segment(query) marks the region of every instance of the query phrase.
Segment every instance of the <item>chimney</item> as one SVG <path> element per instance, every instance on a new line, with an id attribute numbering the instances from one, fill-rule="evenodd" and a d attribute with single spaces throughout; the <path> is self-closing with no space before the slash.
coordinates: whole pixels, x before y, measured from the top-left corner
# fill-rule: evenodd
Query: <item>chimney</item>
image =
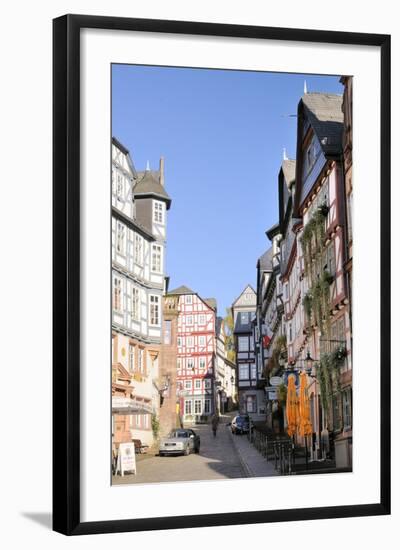
<path id="1" fill-rule="evenodd" d="M 164 188 L 164 157 L 161 157 L 160 159 L 159 172 L 160 174 L 159 179 L 160 183 Z"/>

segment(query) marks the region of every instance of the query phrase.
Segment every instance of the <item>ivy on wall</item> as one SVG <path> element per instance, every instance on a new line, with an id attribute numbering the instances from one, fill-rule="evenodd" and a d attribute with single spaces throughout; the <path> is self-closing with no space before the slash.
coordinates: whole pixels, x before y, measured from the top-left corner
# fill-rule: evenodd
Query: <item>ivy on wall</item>
<path id="1" fill-rule="evenodd" d="M 320 363 L 317 369 L 317 378 L 320 386 L 321 404 L 326 414 L 328 413 L 329 401 L 333 394 L 337 392 L 339 388 L 339 368 L 343 365 L 346 355 L 346 350 L 341 346 L 330 353 L 326 353 L 321 356 Z"/>
<path id="2" fill-rule="evenodd" d="M 309 221 L 305 226 L 300 239 L 303 251 L 305 273 L 309 281 L 309 289 L 303 298 L 303 304 L 308 322 L 308 326 L 317 325 L 322 335 L 329 331 L 330 307 L 330 285 L 333 281 L 333 277 L 328 272 L 323 269 L 324 264 L 325 242 L 325 220 L 329 209 L 325 204 L 319 207 L 314 213 Z"/>

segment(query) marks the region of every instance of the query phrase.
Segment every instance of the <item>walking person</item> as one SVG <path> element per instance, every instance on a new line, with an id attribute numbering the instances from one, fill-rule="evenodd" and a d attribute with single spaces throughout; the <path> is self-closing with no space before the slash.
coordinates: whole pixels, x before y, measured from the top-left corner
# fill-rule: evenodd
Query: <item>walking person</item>
<path id="1" fill-rule="evenodd" d="M 216 437 L 217 430 L 219 421 L 218 415 L 216 414 L 214 414 L 212 418 L 211 425 L 212 423 L 212 429 L 214 437 Z"/>

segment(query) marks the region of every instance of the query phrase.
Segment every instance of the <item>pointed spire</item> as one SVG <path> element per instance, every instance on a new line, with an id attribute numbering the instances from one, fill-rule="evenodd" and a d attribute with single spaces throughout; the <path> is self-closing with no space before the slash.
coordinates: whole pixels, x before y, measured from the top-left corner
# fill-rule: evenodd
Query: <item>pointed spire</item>
<path id="1" fill-rule="evenodd" d="M 149 171 L 150 171 L 150 164 L 148 159 L 147 161 L 146 168 L 146 172 Z"/>
<path id="2" fill-rule="evenodd" d="M 304 94 L 307 94 L 308 92 L 307 87 L 307 83 L 305 79 L 304 82 Z"/>
<path id="3" fill-rule="evenodd" d="M 283 151 L 283 160 L 288 160 L 287 151 L 286 153 L 286 149 L 284 146 Z"/>

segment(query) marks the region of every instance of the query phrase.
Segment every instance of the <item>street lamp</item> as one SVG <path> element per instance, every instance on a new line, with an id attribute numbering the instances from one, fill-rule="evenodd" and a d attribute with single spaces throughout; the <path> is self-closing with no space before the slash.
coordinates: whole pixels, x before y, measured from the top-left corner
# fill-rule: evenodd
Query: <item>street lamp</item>
<path id="1" fill-rule="evenodd" d="M 304 360 L 305 364 L 304 370 L 306 374 L 312 378 L 316 378 L 316 377 L 313 371 L 316 360 L 312 358 L 312 357 L 308 348 L 307 353 L 307 354 Z"/>

